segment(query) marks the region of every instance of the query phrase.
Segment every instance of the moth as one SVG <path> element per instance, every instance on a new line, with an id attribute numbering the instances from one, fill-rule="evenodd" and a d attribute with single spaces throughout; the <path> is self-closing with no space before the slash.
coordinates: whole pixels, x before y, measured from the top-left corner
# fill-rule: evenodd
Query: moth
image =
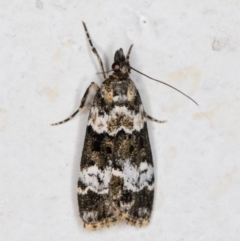
<path id="1" fill-rule="evenodd" d="M 147 119 L 162 123 L 166 122 L 157 120 L 149 116 L 145 111 L 138 91 L 134 83 L 129 77 L 131 69 L 137 71 L 130 64 L 129 59 L 132 47 L 131 45 L 125 57 L 122 47 L 115 52 L 112 69 L 107 78 L 102 61 L 96 49 L 93 45 L 85 23 L 83 22 L 84 29 L 93 53 L 97 56 L 104 79 L 103 83 L 100 87 L 95 83 L 91 83 L 84 95 L 78 109 L 68 119 L 51 125 L 58 125 L 66 122 L 73 118 L 78 112 L 85 108 L 89 93 L 91 89 L 95 91 L 95 95 L 90 108 L 86 133 L 81 160 L 78 181 L 78 196 L 79 214 L 83 221 L 84 227 L 90 230 L 95 230 L 102 227 L 109 226 L 122 219 L 131 225 L 144 226 L 149 223 L 153 205 L 154 193 L 154 168 L 147 127 Z"/>

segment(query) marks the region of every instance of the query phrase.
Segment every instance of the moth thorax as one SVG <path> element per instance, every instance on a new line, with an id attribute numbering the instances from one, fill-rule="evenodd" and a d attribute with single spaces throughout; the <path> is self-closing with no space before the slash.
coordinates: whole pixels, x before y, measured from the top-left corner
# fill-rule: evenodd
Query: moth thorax
<path id="1" fill-rule="evenodd" d="M 128 83 L 127 83 L 124 81 L 116 81 L 118 82 L 114 82 L 113 85 L 113 96 L 127 96 L 128 88 Z"/>

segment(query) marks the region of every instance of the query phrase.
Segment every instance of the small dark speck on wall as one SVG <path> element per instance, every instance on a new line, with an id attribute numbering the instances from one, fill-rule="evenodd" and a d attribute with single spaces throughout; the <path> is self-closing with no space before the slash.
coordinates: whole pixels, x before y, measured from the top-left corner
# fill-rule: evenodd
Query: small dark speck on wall
<path id="1" fill-rule="evenodd" d="M 39 9 L 43 9 L 43 2 L 40 0 L 36 0 L 36 2 L 35 3 L 37 8 Z"/>

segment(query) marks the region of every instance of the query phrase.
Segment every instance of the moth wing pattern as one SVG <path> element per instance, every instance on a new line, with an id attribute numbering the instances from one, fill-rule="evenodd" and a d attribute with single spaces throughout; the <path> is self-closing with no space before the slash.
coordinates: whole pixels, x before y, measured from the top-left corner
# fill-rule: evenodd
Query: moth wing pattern
<path id="1" fill-rule="evenodd" d="M 123 220 L 132 225 L 144 226 L 148 224 L 151 214 L 153 204 L 154 190 L 154 177 L 152 157 L 147 128 L 146 118 L 163 124 L 165 121 L 156 120 L 145 113 L 140 96 L 133 82 L 129 77 L 130 71 L 132 68 L 129 63 L 129 58 L 132 47 L 131 45 L 125 58 L 122 48 L 115 52 L 111 73 L 106 77 L 102 61 L 96 49 L 93 45 L 85 23 L 83 22 L 84 29 L 92 51 L 97 57 L 104 80 L 100 88 L 96 83 L 92 82 L 86 91 L 81 101 L 79 108 L 68 118 L 60 122 L 51 125 L 57 125 L 65 123 L 71 120 L 78 112 L 87 107 L 86 104 L 91 88 L 96 93 L 90 110 L 81 161 L 78 182 L 78 195 L 79 213 L 84 223 L 84 227 L 90 230 L 95 230 L 102 227 L 111 225 L 120 220 Z"/>
<path id="2" fill-rule="evenodd" d="M 140 226 L 147 225 L 149 221 L 152 209 L 154 192 L 153 188 L 154 182 L 153 164 L 151 151 L 147 129 L 145 114 L 140 96 L 133 82 L 128 78 L 120 81 L 115 75 L 111 76 L 105 80 L 95 96 L 90 110 L 88 122 L 80 167 L 78 183 L 78 198 L 80 217 L 83 219 L 84 225 L 87 229 L 94 230 L 105 226 L 109 226 L 122 219 L 131 224 Z"/>
<path id="3" fill-rule="evenodd" d="M 90 111 L 80 166 L 78 182 L 78 200 L 80 216 L 84 223 L 84 227 L 91 230 L 95 230 L 102 227 L 111 225 L 120 220 L 124 220 L 133 225 L 143 226 L 148 224 L 152 210 L 154 194 L 154 178 L 153 163 L 147 128 L 146 118 L 159 123 L 164 123 L 167 121 L 160 121 L 146 114 L 144 110 L 140 96 L 133 82 L 129 77 L 130 71 L 133 70 L 153 80 L 169 86 L 184 95 L 198 105 L 196 101 L 173 86 L 144 74 L 130 66 L 129 58 L 133 44 L 131 45 L 125 58 L 122 48 L 115 52 L 112 70 L 107 79 L 102 61 L 96 49 L 93 45 L 85 23 L 82 23 L 92 51 L 98 60 L 104 81 L 100 88 L 93 82 L 90 84 L 83 97 L 79 108 L 68 118 L 60 122 L 51 125 L 57 125 L 62 124 L 70 120 L 80 111 L 85 108 L 90 89 L 94 89 L 96 93 Z"/>

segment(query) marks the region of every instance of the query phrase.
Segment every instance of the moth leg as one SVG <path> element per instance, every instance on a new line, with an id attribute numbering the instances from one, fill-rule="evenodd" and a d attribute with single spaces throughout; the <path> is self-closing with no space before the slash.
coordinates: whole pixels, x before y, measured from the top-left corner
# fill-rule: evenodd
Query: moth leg
<path id="1" fill-rule="evenodd" d="M 93 81 L 87 89 L 81 101 L 79 108 L 68 118 L 62 121 L 57 123 L 51 124 L 53 126 L 65 123 L 72 119 L 78 112 L 85 108 L 86 108 L 86 101 L 89 95 L 90 90 L 93 89 L 96 93 L 99 89 L 99 86 L 95 83 Z"/>
<path id="2" fill-rule="evenodd" d="M 84 29 L 90 45 L 93 53 L 95 54 L 97 58 L 100 65 L 101 71 L 103 75 L 104 79 L 106 78 L 103 64 L 101 59 L 96 49 L 93 45 L 89 34 L 85 23 L 82 21 Z"/>
<path id="3" fill-rule="evenodd" d="M 146 113 L 145 112 L 145 117 L 150 120 L 158 123 L 166 123 L 167 121 L 168 120 L 164 120 L 162 121 L 163 120 L 158 120 L 150 116 Z"/>
<path id="4" fill-rule="evenodd" d="M 133 47 L 133 45 L 132 43 L 129 49 L 127 54 L 126 59 L 129 60 L 130 55 L 132 47 Z"/>

